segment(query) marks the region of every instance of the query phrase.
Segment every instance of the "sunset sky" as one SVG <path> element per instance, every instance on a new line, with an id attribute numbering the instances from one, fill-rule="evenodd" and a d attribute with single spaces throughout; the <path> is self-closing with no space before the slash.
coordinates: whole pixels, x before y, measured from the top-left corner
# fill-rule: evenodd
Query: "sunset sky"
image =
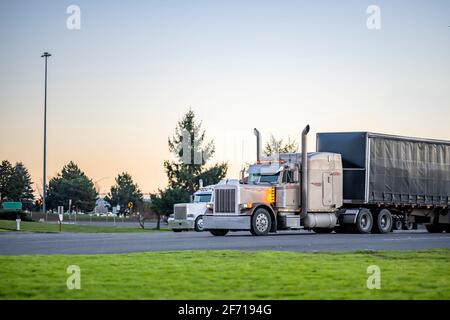
<path id="1" fill-rule="evenodd" d="M 278 138 L 297 140 L 305 124 L 311 124 L 310 151 L 314 151 L 315 133 L 327 131 L 367 131 L 450 140 L 450 1 L 263 1 L 164 0 L 158 1 L 46 1 L 0 0 L 0 160 L 21 161 L 29 168 L 33 181 L 40 185 L 42 181 L 44 62 L 40 55 L 45 51 L 50 51 L 48 87 L 48 179 L 72 159 L 100 186 L 100 192 L 107 192 L 119 172 L 128 171 L 146 194 L 167 184 L 162 162 L 171 157 L 166 143 L 181 116 L 191 107 L 202 121 L 208 137 L 216 142 L 216 154 L 213 161 L 229 161 L 229 177 L 237 177 L 242 162 L 252 162 L 255 157 L 254 127 L 258 128 L 266 140 L 272 132 Z M 381 9 L 381 30 L 367 29 L 367 6 L 375 4 Z M 77 4 L 81 10 L 81 30 L 68 30 L 66 8 Z"/>

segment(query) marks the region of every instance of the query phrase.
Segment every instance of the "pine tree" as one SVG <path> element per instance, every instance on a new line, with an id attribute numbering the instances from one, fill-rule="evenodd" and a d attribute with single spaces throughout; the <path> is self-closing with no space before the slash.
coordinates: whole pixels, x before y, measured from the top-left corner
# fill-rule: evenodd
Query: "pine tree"
<path id="1" fill-rule="evenodd" d="M 97 193 L 95 189 L 94 184 L 76 164 L 72 161 L 63 167 L 62 171 L 55 177 L 50 180 L 48 188 L 47 199 L 48 207 L 53 209 L 63 205 L 66 211 L 68 208 L 70 198 L 72 201 L 72 208 L 76 210 L 78 209 L 85 212 L 89 212 L 94 209 L 97 196 Z"/>
<path id="2" fill-rule="evenodd" d="M 127 207 L 130 202 L 133 203 L 133 208 L 137 207 L 142 203 L 143 199 L 143 195 L 137 184 L 134 183 L 132 178 L 130 174 L 124 172 L 118 175 L 115 180 L 116 184 L 110 188 L 110 192 L 105 199 L 110 205 L 115 206 L 120 205 L 120 213 L 125 213 Z"/>
<path id="3" fill-rule="evenodd" d="M 14 168 L 8 160 L 3 160 L 0 166 L 0 201 L 2 201 L 6 199 L 10 199 L 10 191 L 9 193 L 10 188 L 11 178 L 14 172 Z"/>
<path id="4" fill-rule="evenodd" d="M 169 149 L 176 157 L 178 161 L 164 161 L 164 167 L 169 180 L 169 187 L 174 188 L 180 188 L 191 194 L 198 190 L 199 179 L 203 179 L 204 185 L 214 184 L 220 181 L 226 174 L 228 167 L 227 163 L 217 163 L 210 168 L 206 168 L 207 161 L 212 158 L 215 152 L 214 141 L 206 141 L 206 132 L 201 128 L 202 123 L 196 121 L 195 113 L 190 109 L 178 123 L 173 137 L 168 140 Z M 185 155 L 184 152 L 190 152 Z M 188 141 L 185 140 L 188 136 Z"/>
<path id="5" fill-rule="evenodd" d="M 168 179 L 168 188 L 159 190 L 156 194 L 152 195 L 153 207 L 155 211 L 159 214 L 167 215 L 171 213 L 175 203 L 185 202 L 189 200 L 189 196 L 199 189 L 199 180 L 202 179 L 205 185 L 210 185 L 215 184 L 225 177 L 228 167 L 228 163 L 217 163 L 210 167 L 206 167 L 207 162 L 212 158 L 215 152 L 214 142 L 206 140 L 206 134 L 202 127 L 202 123 L 197 121 L 195 114 L 192 110 L 189 110 L 178 123 L 176 127 L 174 136 L 168 139 L 169 150 L 174 154 L 176 161 L 165 161 L 164 166 Z"/>

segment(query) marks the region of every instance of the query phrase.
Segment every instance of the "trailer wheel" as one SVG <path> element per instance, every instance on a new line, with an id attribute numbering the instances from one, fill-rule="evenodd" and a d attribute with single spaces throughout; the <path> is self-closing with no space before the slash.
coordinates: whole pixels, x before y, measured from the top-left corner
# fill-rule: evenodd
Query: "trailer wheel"
<path id="1" fill-rule="evenodd" d="M 426 226 L 425 224 L 426 230 L 430 233 L 442 233 L 444 230 L 443 226 L 442 226 L 438 224 L 427 224 Z"/>
<path id="2" fill-rule="evenodd" d="M 260 208 L 256 210 L 256 212 L 252 215 L 251 226 L 251 231 L 252 235 L 260 236 L 264 236 L 268 234 L 271 229 L 271 218 L 269 213 L 266 209 L 262 208 Z"/>
<path id="3" fill-rule="evenodd" d="M 215 236 L 224 236 L 230 231 L 227 229 L 213 229 L 209 231 L 211 232 L 210 233 Z"/>
<path id="4" fill-rule="evenodd" d="M 399 219 L 395 219 L 394 222 L 393 229 L 396 230 L 402 230 L 403 226 L 403 222 Z"/>
<path id="5" fill-rule="evenodd" d="M 201 215 L 197 217 L 195 221 L 194 228 L 196 232 L 200 232 L 204 231 L 203 215 Z"/>
<path id="6" fill-rule="evenodd" d="M 373 218 L 371 213 L 370 210 L 366 209 L 361 209 L 356 220 L 356 222 L 354 226 L 354 229 L 356 232 L 364 234 L 365 233 L 370 233 L 372 229 L 373 225 Z"/>
<path id="7" fill-rule="evenodd" d="M 403 230 L 413 230 L 414 227 L 414 223 L 409 221 L 403 224 Z"/>
<path id="8" fill-rule="evenodd" d="M 373 228 L 373 232 L 376 233 L 388 233 L 391 231 L 393 223 L 393 219 L 391 214 L 389 210 L 387 209 L 379 209 L 381 210 L 376 210 L 373 217 L 374 219 Z"/>

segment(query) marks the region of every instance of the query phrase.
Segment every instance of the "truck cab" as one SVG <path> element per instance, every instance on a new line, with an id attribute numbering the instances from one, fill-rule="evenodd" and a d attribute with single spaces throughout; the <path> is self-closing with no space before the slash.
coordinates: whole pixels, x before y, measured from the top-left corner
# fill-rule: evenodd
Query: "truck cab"
<path id="1" fill-rule="evenodd" d="M 276 159 L 260 159 L 254 164 L 250 165 L 246 173 L 238 180 L 232 180 L 226 181 L 216 186 L 214 194 L 214 200 L 204 218 L 205 229 L 209 230 L 213 235 L 223 235 L 230 231 L 249 231 L 254 235 L 264 235 L 279 230 L 298 229 L 302 228 L 320 231 L 333 228 L 337 222 L 335 211 L 342 206 L 342 167 L 340 155 L 332 153 L 320 152 L 307 153 L 308 170 L 308 178 L 307 183 L 310 190 L 305 198 L 308 206 L 307 214 L 302 214 L 301 178 L 302 174 L 302 153 L 288 153 L 278 155 Z"/>
<path id="2" fill-rule="evenodd" d="M 179 203 L 174 205 L 174 211 L 168 220 L 168 227 L 175 232 L 178 232 L 192 230 L 199 232 L 203 231 L 204 227 L 203 218 L 204 214 L 207 210 L 207 204 L 212 201 L 214 186 L 201 187 L 201 188 L 193 194 L 192 202 L 188 203 Z"/>

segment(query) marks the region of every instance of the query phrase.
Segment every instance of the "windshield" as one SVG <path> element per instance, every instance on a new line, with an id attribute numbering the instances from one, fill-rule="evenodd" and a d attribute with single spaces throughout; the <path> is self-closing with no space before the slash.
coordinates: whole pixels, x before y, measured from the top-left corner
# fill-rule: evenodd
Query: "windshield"
<path id="1" fill-rule="evenodd" d="M 278 183 L 279 175 L 280 168 L 278 163 L 274 163 L 269 165 L 263 165 L 259 164 L 251 165 L 248 169 L 248 177 L 245 179 L 247 184 L 274 184 Z"/>
<path id="2" fill-rule="evenodd" d="M 194 201 L 192 202 L 196 203 L 209 202 L 211 201 L 211 194 L 199 194 L 194 196 Z"/>
<path id="3" fill-rule="evenodd" d="M 278 182 L 278 178 L 279 174 L 277 174 L 263 175 L 259 173 L 253 173 L 248 175 L 248 183 L 251 184 L 266 183 L 273 184 Z"/>

